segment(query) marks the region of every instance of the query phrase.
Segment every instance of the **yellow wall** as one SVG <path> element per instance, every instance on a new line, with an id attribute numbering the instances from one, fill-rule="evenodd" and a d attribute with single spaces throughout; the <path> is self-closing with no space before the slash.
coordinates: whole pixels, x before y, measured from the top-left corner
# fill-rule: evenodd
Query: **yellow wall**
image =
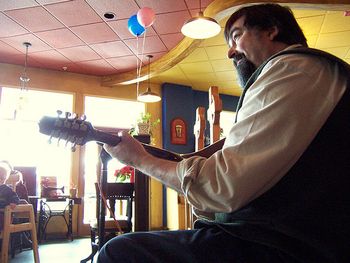
<path id="1" fill-rule="evenodd" d="M 177 192 L 169 188 L 167 188 L 167 227 L 171 230 L 184 229 L 184 222 L 180 222 L 182 221 L 180 220 L 184 218 L 184 216 L 181 211 L 185 211 L 183 207 L 179 207 L 181 206 L 178 201 L 179 196 L 178 196 Z"/>
<path id="2" fill-rule="evenodd" d="M 84 110 L 83 102 L 84 100 L 84 95 L 90 95 L 122 99 L 136 100 L 136 89 L 135 85 L 111 87 L 105 87 L 100 85 L 101 81 L 100 77 L 57 71 L 32 68 L 28 68 L 27 73 L 30 78 L 29 88 L 39 90 L 49 90 L 57 92 L 66 92 L 73 93 L 75 98 L 74 105 L 74 111 L 78 114 L 82 114 Z M 151 228 L 160 228 L 162 224 L 162 206 L 161 202 L 162 198 L 161 184 L 152 180 L 150 185 L 151 189 Z M 7 87 L 19 87 L 19 78 L 24 67 L 20 66 L 0 63 L 0 85 Z M 73 154 L 72 181 L 78 187 L 79 197 L 83 194 L 82 163 L 82 151 L 78 150 Z M 146 111 L 150 112 L 154 118 L 161 118 L 161 102 L 146 105 Z M 161 147 L 162 143 L 161 132 L 161 124 L 153 129 L 154 142 L 156 146 Z M 156 92 L 160 95 L 161 91 L 160 85 L 152 84 L 152 91 Z M 78 228 L 79 233 L 87 233 L 88 228 L 80 225 Z M 82 212 L 82 207 L 79 207 L 79 213 L 74 213 L 81 218 Z M 145 84 L 141 82 L 140 89 L 141 92 L 145 90 Z"/>

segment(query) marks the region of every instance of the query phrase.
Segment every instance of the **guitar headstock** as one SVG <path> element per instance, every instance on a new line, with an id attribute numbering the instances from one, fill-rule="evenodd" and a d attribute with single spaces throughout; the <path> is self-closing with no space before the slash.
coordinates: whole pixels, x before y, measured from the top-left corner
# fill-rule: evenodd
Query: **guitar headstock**
<path id="1" fill-rule="evenodd" d="M 50 136 L 49 141 L 50 144 L 53 138 L 58 138 L 58 142 L 61 140 L 65 140 L 67 145 L 69 141 L 72 145 L 72 151 L 75 151 L 76 145 L 83 145 L 87 142 L 91 140 L 91 136 L 94 132 L 94 129 L 90 122 L 85 121 L 87 116 L 83 115 L 80 117 L 76 114 L 67 112 L 63 115 L 61 111 L 57 111 L 58 115 L 57 117 L 53 117 L 45 116 L 39 121 L 39 131 L 42 133 Z"/>

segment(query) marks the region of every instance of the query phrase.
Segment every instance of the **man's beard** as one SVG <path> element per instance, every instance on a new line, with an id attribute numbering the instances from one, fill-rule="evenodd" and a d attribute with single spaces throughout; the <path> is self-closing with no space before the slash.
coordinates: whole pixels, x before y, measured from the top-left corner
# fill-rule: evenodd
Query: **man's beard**
<path id="1" fill-rule="evenodd" d="M 237 71 L 238 79 L 240 86 L 243 87 L 245 86 L 248 80 L 255 71 L 256 69 L 255 65 L 251 62 L 242 54 L 238 54 L 233 57 L 233 63 Z"/>

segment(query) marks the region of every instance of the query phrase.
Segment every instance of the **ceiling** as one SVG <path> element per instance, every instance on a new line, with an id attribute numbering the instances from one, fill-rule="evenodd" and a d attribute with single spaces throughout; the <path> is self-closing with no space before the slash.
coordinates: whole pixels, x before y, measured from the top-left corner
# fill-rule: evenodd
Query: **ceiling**
<path id="1" fill-rule="evenodd" d="M 146 54 L 150 54 L 154 56 L 151 62 L 160 60 L 187 39 L 179 32 L 184 22 L 199 12 L 199 0 L 60 0 L 0 0 L 0 63 L 5 63 L 23 65 L 25 57 L 25 47 L 22 42 L 29 42 L 33 45 L 29 49 L 28 66 L 63 71 L 100 76 L 117 76 L 125 74 L 136 75 L 136 69 L 140 59 L 145 66 L 147 62 Z M 237 84 L 231 61 L 226 58 L 227 47 L 224 41 L 223 31 L 217 36 L 200 42 L 187 57 L 175 64 L 165 71 L 155 75 L 151 81 L 156 83 L 169 82 L 191 86 L 197 90 L 208 90 L 209 86 L 218 86 L 221 94 L 239 95 L 241 91 Z M 346 10 L 329 11 L 325 9 L 311 9 L 309 4 L 305 9 L 292 9 L 308 40 L 309 45 L 332 53 L 350 63 L 350 7 Z M 150 7 L 155 11 L 156 16 L 154 24 L 146 30 L 144 34 L 137 38 L 130 33 L 127 25 L 128 19 L 143 7 Z M 103 16 L 107 11 L 115 14 L 114 19 L 107 19 Z M 201 5 L 202 9 L 208 6 L 213 0 L 202 0 Z M 223 28 L 226 19 L 224 17 L 220 22 Z"/>

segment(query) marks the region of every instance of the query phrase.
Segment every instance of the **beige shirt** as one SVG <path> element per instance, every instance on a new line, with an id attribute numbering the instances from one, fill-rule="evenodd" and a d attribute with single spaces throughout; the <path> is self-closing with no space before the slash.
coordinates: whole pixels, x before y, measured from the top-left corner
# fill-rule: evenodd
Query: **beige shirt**
<path id="1" fill-rule="evenodd" d="M 344 93 L 346 86 L 346 80 L 344 76 L 340 76 L 338 66 L 330 65 L 325 58 L 299 54 L 279 56 L 269 61 L 256 81 L 248 90 L 245 96 L 242 107 L 237 114 L 238 120 L 231 129 L 226 139 L 223 149 L 217 152 L 209 158 L 194 157 L 181 161 L 177 166 L 177 174 L 181 182 L 184 195 L 193 206 L 196 214 L 200 216 L 216 212 L 231 212 L 240 208 L 267 191 L 277 183 L 296 162 L 320 129 Z"/>

